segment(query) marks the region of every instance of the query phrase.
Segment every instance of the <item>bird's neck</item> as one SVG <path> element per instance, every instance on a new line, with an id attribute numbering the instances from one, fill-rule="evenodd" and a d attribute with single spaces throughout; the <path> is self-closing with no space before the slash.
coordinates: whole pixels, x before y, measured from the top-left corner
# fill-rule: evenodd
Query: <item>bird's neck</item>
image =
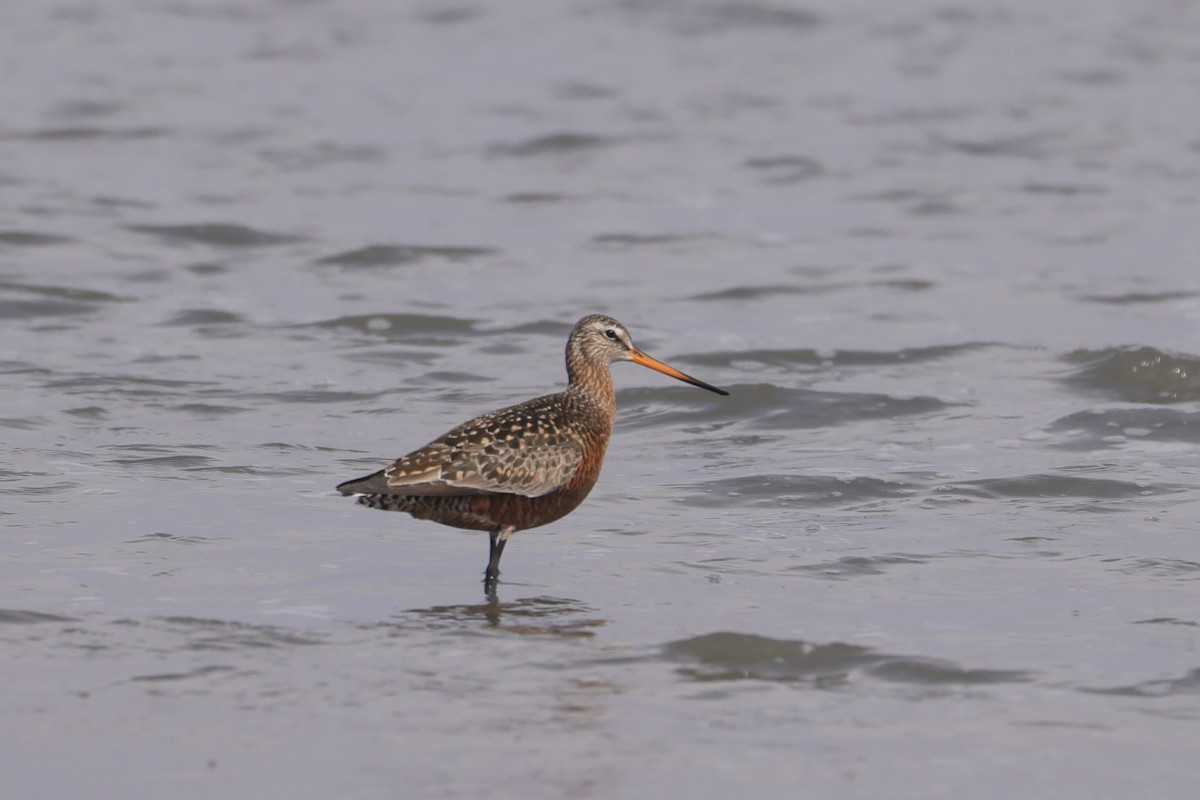
<path id="1" fill-rule="evenodd" d="M 608 411 L 609 415 L 615 417 L 615 394 L 610 370 L 608 364 L 600 364 L 580 358 L 567 358 L 567 369 L 569 381 L 568 392 L 582 398 L 586 398 L 597 406 Z"/>

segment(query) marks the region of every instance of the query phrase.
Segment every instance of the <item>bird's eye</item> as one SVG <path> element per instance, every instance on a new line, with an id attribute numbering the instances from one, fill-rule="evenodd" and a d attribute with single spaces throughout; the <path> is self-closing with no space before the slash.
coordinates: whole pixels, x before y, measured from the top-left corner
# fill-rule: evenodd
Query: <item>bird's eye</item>
<path id="1" fill-rule="evenodd" d="M 611 328 L 604 331 L 604 335 L 609 339 L 613 341 L 617 341 L 618 337 L 615 331 Z"/>

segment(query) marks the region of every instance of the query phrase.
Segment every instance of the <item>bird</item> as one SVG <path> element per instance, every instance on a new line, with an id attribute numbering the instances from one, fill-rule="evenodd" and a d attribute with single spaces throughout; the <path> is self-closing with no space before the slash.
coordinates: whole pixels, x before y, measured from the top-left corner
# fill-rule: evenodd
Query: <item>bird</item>
<path id="1" fill-rule="evenodd" d="M 338 484 L 337 491 L 372 509 L 408 512 L 412 517 L 462 529 L 489 532 L 489 558 L 484 574 L 485 589 L 495 591 L 501 557 L 512 533 L 549 524 L 570 513 L 586 498 L 597 481 L 615 421 L 616 405 L 610 365 L 627 360 L 725 397 L 728 392 L 693 377 L 647 355 L 634 344 L 626 326 L 609 316 L 593 313 L 577 321 L 566 343 L 567 389 L 483 414 L 466 422 L 372 474 Z"/>

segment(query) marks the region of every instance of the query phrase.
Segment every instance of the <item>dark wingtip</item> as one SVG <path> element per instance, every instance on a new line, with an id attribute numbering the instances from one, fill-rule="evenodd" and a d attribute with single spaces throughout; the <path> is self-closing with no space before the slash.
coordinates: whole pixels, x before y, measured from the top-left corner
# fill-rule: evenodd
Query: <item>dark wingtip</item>
<path id="1" fill-rule="evenodd" d="M 370 475 L 346 481 L 340 484 L 335 488 L 342 494 L 348 496 L 359 494 L 380 493 L 386 493 L 388 489 L 384 475 L 385 471 L 381 470 Z"/>

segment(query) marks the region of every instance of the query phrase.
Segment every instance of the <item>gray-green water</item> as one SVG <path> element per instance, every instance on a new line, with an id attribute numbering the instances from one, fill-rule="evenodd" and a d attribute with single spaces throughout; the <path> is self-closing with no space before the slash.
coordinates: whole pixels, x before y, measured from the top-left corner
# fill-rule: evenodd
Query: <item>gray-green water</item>
<path id="1" fill-rule="evenodd" d="M 1200 159 L 1200 6 L 1174 2 L 582 2 L 578 3 L 186 2 L 25 3 L 0 6 L 5 81 L 0 86 L 0 526 L 0 794 L 7 798 L 904 797 L 1191 798 L 1200 707 L 1200 275 L 1196 265 Z M 481 592 L 487 537 L 358 508 L 331 490 L 477 413 L 560 387 L 564 338 L 577 317 L 599 310 L 623 320 L 645 350 L 733 393 L 723 399 L 626 364 L 615 367 L 620 419 L 598 487 L 566 520 L 514 536 L 495 603 Z"/>

